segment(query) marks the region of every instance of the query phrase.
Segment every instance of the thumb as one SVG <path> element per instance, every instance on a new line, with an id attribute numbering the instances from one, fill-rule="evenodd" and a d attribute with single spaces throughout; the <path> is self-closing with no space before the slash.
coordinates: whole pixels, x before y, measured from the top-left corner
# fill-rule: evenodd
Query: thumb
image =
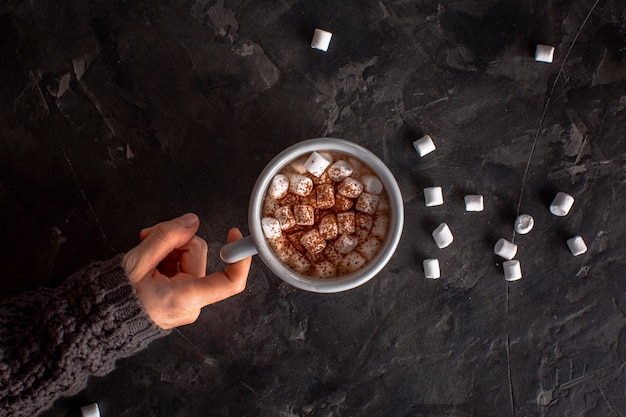
<path id="1" fill-rule="evenodd" d="M 132 275 L 136 277 L 143 277 L 156 268 L 162 260 L 166 258 L 172 251 L 183 246 L 191 240 L 197 231 L 199 226 L 199 220 L 196 214 L 188 213 L 178 218 L 158 224 L 140 244 L 127 253 L 127 270 L 132 270 Z"/>

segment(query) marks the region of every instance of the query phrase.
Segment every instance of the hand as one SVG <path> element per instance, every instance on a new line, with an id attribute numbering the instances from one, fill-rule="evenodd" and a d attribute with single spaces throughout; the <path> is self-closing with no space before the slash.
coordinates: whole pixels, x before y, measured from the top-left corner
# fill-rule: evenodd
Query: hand
<path id="1" fill-rule="evenodd" d="M 198 317 L 202 307 L 230 297 L 244 291 L 251 262 L 251 257 L 235 263 L 227 265 L 223 272 L 216 272 L 206 276 L 207 248 L 206 242 L 195 234 L 199 226 L 199 218 L 194 214 L 190 213 L 145 229 L 140 232 L 141 243 L 123 256 L 122 264 L 131 282 L 134 286 L 138 297 L 150 318 L 163 329 L 169 329 L 194 322 Z M 240 239 L 242 235 L 238 229 L 231 229 L 228 234 L 228 243 Z"/>

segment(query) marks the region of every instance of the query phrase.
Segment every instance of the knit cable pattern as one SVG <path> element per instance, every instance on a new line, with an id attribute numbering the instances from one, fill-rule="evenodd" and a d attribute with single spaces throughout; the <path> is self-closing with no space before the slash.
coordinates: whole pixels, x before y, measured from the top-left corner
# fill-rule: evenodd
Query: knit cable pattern
<path id="1" fill-rule="evenodd" d="M 69 396 L 77 393 L 85 386 L 89 375 L 102 376 L 113 370 L 116 359 L 129 356 L 147 346 L 151 341 L 168 333 L 159 327 L 146 315 L 122 267 L 120 255 L 108 261 L 93 264 L 64 281 L 62 285 L 55 289 L 46 288 L 26 293 L 18 297 L 0 301 L 0 409 L 6 417 L 33 416 L 45 410 L 60 396 Z"/>

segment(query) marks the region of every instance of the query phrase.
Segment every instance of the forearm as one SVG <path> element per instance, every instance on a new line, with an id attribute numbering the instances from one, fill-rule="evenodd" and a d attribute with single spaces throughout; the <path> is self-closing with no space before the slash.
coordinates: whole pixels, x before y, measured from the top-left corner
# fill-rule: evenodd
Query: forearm
<path id="1" fill-rule="evenodd" d="M 130 355 L 142 349 L 151 341 L 165 334 L 144 312 L 120 263 L 120 258 L 116 257 L 110 261 L 94 264 L 66 280 L 59 288 L 45 289 L 25 294 L 17 298 L 0 302 L 0 408 L 10 416 L 33 416 L 47 407 L 59 396 L 75 394 L 83 387 L 90 375 L 104 375 L 112 370 L 117 359 Z"/>

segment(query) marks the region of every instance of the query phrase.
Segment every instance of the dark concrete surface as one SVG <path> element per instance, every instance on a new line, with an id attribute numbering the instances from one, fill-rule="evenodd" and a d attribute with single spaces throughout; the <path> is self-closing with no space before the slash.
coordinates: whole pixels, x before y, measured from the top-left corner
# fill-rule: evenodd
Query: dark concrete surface
<path id="1" fill-rule="evenodd" d="M 283 283 L 255 258 L 245 294 L 204 309 L 199 320 L 120 363 L 112 375 L 93 379 L 79 396 L 58 401 L 44 416 L 76 416 L 80 406 L 97 400 L 104 416 L 626 416 L 626 201 L 626 10 L 624 0 L 572 1 L 224 1 L 194 0 L 182 2 L 154 1 L 0 2 L 0 209 L 2 294 L 14 294 L 43 285 L 53 286 L 90 261 L 108 258 L 137 244 L 138 229 L 192 210 L 203 221 L 199 233 L 210 245 L 209 269 L 223 268 L 217 254 L 231 225 L 246 231 L 247 200 L 257 175 L 277 152 L 303 139 L 330 136 L 353 140 L 378 154 L 395 173 L 405 198 L 406 220 L 402 242 L 393 260 L 373 281 L 345 293 L 322 295 L 299 291 Z M 492 248 L 499 236 L 515 240 L 525 278 L 508 284 Z M 568 217 L 556 218 L 547 208 L 557 190 L 575 195 L 576 202 Z M 448 222 L 456 239 L 449 248 L 438 250 L 429 234 L 440 222 Z M 536 227 L 528 236 L 514 236 L 512 222 L 519 211 L 534 215 Z M 435 208 L 424 208 L 422 188 L 442 185 L 446 204 Z M 316 26 L 335 33 L 326 54 L 309 47 Z M 420 159 L 411 144 L 425 133 L 433 136 L 438 150 Z M 537 42 L 557 47 L 553 64 L 535 63 L 532 53 Z M 430 256 L 441 260 L 442 279 L 426 280 L 420 263 Z M 486 210 L 478 214 L 463 211 L 464 194 L 484 194 Z M 590 250 L 577 258 L 570 255 L 564 240 L 582 234 Z"/>

